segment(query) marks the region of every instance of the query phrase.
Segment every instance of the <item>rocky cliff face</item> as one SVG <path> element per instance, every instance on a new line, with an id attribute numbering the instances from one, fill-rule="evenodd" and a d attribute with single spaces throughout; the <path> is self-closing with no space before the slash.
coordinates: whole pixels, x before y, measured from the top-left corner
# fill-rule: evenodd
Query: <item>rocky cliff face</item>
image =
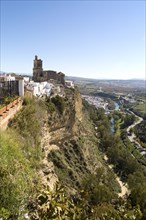
<path id="1" fill-rule="evenodd" d="M 43 185 L 48 184 L 52 189 L 57 181 L 61 181 L 63 183 L 69 188 L 75 189 L 80 186 L 82 180 L 87 173 L 93 173 L 97 168 L 102 166 L 100 160 L 99 154 L 97 146 L 97 140 L 94 134 L 94 130 L 88 118 L 88 116 L 83 113 L 82 108 L 82 99 L 80 93 L 75 89 L 74 91 L 66 92 L 65 102 L 65 106 L 64 110 L 61 115 L 58 111 L 53 111 L 52 113 L 48 113 L 48 123 L 44 124 L 43 132 L 42 145 L 42 149 L 44 152 L 44 159 L 42 162 L 42 170 L 40 171 L 43 181 Z"/>
<path id="2" fill-rule="evenodd" d="M 80 93 L 76 90 L 75 89 L 74 96 L 74 101 L 75 115 L 76 119 L 79 119 L 77 120 L 82 121 L 83 117 L 82 107 L 83 109 L 82 103 L 82 99 Z"/>
<path id="3" fill-rule="evenodd" d="M 82 99 L 80 94 L 77 89 L 76 91 L 75 89 L 74 96 L 74 123 L 72 125 L 72 130 L 75 136 L 77 133 L 77 135 L 80 133 L 78 133 L 81 128 L 80 129 L 78 128 L 79 124 L 81 124 L 83 119 L 83 115 L 82 108 L 83 108 L 82 103 Z"/>
<path id="4" fill-rule="evenodd" d="M 80 94 L 77 89 L 73 91 L 71 89 L 70 94 L 68 90 L 67 89 L 66 95 L 65 99 L 64 97 L 65 103 L 64 111 L 61 113 L 55 110 L 54 112 L 48 114 L 48 127 L 50 131 L 53 135 L 52 140 L 52 142 L 56 143 L 62 140 L 63 139 L 64 140 L 74 135 L 78 132 L 78 129 L 77 129 L 79 122 L 80 124 L 83 118 L 82 107 L 82 99 Z"/>

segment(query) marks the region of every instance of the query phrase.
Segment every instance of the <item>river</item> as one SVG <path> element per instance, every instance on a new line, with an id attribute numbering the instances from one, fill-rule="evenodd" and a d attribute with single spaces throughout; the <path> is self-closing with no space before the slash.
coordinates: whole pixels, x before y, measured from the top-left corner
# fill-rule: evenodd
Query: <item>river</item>
<path id="1" fill-rule="evenodd" d="M 116 102 L 114 102 L 115 106 L 115 110 L 119 111 L 120 109 L 120 107 L 118 103 Z"/>
<path id="2" fill-rule="evenodd" d="M 115 132 L 114 123 L 114 118 L 112 116 L 111 121 L 111 132 L 114 133 Z M 115 106 L 115 110 L 118 111 L 120 110 L 120 107 L 118 103 L 116 102 L 114 102 Z"/>

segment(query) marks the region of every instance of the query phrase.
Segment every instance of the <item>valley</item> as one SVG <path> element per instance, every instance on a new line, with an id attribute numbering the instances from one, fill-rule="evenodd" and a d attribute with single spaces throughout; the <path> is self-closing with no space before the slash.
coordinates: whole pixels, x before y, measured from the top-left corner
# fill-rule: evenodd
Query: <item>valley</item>
<path id="1" fill-rule="evenodd" d="M 69 88 L 64 88 L 64 97 L 56 96 L 43 98 L 34 98 L 24 97 L 22 108 L 10 122 L 6 131 L 1 132 L 2 145 L 1 158 L 8 157 L 6 147 L 12 146 L 7 139 L 12 140 L 13 144 L 12 152 L 14 147 L 19 149 L 19 154 L 24 159 L 17 162 L 13 170 L 9 161 L 14 161 L 17 155 L 16 151 L 10 154 L 10 159 L 2 159 L 1 168 L 1 176 L 3 175 L 1 183 L 4 190 L 1 194 L 1 200 L 2 208 L 0 214 L 4 216 L 11 216 L 11 219 L 21 219 L 22 215 L 26 219 L 36 220 L 49 218 L 71 220 L 75 215 L 74 219 L 104 219 L 109 218 L 128 219 L 132 218 L 141 219 L 145 219 L 145 200 L 142 199 L 145 192 L 146 181 L 145 177 L 146 169 L 146 160 L 145 155 L 135 148 L 136 141 L 141 144 L 136 135 L 136 140 L 131 138 L 135 128 L 143 121 L 139 119 L 131 112 L 127 112 L 127 102 L 125 106 L 121 97 L 108 93 L 108 98 L 106 92 L 99 96 L 91 94 L 85 95 L 80 93 L 77 87 L 73 89 Z M 21 166 L 23 170 L 28 169 L 28 174 L 26 180 L 19 174 L 19 180 L 14 178 L 17 174 L 17 167 Z M 17 191 L 17 188 L 19 184 L 18 198 L 14 199 L 16 191 L 11 191 L 13 185 Z M 9 167 L 10 175 L 5 173 L 5 167 Z M 25 183 L 25 191 L 20 194 Z M 22 206 L 18 202 L 23 200 Z M 3 209 L 6 214 L 1 214 Z M 9 179 L 9 185 L 5 184 Z M 9 219 L 9 217 L 3 217 L 3 219 Z M 8 200 L 4 199 L 7 195 Z M 14 203 L 16 208 L 13 209 Z M 25 161 L 23 165 L 21 161 Z M 13 176 L 13 181 L 10 180 Z"/>
<path id="2" fill-rule="evenodd" d="M 1 0 L 1 54 L 0 87 L 0 220 L 146 220 L 146 79 L 145 72 L 146 68 L 145 61 L 145 1 L 107 0 L 82 0 L 78 1 L 48 0 Z"/>

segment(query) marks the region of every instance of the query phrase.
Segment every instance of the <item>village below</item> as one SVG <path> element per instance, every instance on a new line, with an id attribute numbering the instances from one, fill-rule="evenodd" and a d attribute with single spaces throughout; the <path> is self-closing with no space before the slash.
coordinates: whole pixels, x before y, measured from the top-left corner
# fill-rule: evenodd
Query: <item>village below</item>
<path id="1" fill-rule="evenodd" d="M 13 73 L 1 73 L 0 78 L 0 186 L 0 220 L 47 220 L 51 219 L 62 220 L 146 220 L 146 215 L 146 109 L 145 80 L 97 80 L 66 76 L 61 72 L 57 72 L 53 70 L 43 70 L 43 61 L 36 56 L 33 62 L 33 72 L 31 76 Z"/>

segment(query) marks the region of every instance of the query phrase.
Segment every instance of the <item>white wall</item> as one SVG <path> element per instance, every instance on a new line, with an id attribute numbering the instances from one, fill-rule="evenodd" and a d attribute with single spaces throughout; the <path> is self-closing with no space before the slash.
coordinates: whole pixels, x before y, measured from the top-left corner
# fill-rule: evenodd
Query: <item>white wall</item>
<path id="1" fill-rule="evenodd" d="M 19 96 L 23 97 L 24 95 L 24 80 L 22 79 L 23 80 L 19 80 Z"/>

